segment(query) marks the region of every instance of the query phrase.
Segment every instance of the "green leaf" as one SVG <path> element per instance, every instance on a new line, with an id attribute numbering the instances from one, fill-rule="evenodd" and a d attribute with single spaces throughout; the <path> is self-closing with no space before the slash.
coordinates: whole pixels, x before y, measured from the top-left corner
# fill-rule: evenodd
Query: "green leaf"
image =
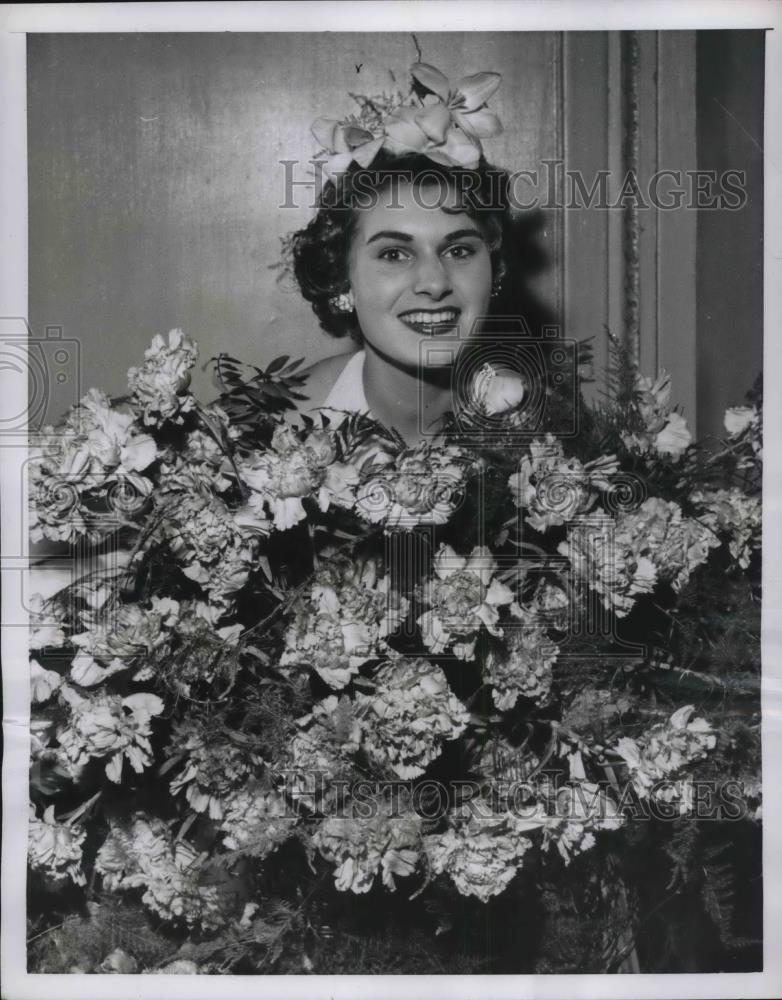
<path id="1" fill-rule="evenodd" d="M 275 359 L 267 366 L 266 373 L 267 375 L 271 375 L 280 370 L 283 369 L 290 359 L 290 355 L 283 355 Z"/>

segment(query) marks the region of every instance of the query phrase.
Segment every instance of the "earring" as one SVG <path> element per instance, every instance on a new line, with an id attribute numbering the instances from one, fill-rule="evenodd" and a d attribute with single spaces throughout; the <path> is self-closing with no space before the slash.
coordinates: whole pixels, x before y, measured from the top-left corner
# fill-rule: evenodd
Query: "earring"
<path id="1" fill-rule="evenodd" d="M 347 313 L 352 312 L 356 308 L 352 291 L 348 291 L 329 298 L 329 305 L 333 312 Z"/>
<path id="2" fill-rule="evenodd" d="M 498 278 L 492 285 L 491 293 L 491 297 L 497 297 L 501 293 L 502 287 L 502 278 Z"/>

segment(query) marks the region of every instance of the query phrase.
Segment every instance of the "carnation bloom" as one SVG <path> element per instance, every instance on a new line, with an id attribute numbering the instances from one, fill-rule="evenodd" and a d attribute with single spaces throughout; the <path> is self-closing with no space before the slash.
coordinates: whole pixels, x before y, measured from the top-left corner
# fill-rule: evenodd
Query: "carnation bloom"
<path id="1" fill-rule="evenodd" d="M 164 704 L 160 698 L 150 693 L 134 694 L 123 698 L 118 695 L 105 693 L 83 697 L 70 687 L 62 686 L 61 697 L 71 706 L 71 713 L 67 727 L 57 732 L 57 738 L 64 754 L 77 767 L 87 763 L 90 758 L 110 758 L 105 767 L 107 776 L 115 783 L 120 783 L 123 761 L 125 757 L 136 772 L 141 773 L 152 761 L 150 740 L 152 718 L 164 712 Z"/>
<path id="2" fill-rule="evenodd" d="M 192 409 L 195 404 L 194 398 L 187 392 L 191 377 L 190 372 L 196 363 L 198 355 L 197 345 L 186 337 L 180 329 L 169 331 L 167 342 L 160 334 L 154 337 L 149 348 L 145 352 L 145 362 L 140 368 L 132 367 L 128 372 L 128 388 L 134 400 L 142 409 L 145 424 L 158 425 L 170 420 L 182 423 L 182 414 Z"/>
<path id="3" fill-rule="evenodd" d="M 61 648 L 66 645 L 65 625 L 61 612 L 57 612 L 53 602 L 47 601 L 39 594 L 32 594 L 28 600 L 29 610 L 30 636 L 28 644 L 31 650 L 42 650 L 48 648 Z"/>
<path id="4" fill-rule="evenodd" d="M 67 640 L 63 628 L 57 625 L 42 625 L 32 627 L 29 643 L 30 649 L 37 650 L 49 648 L 61 648 L 66 645 Z"/>
<path id="5" fill-rule="evenodd" d="M 568 557 L 578 577 L 599 594 L 605 607 L 621 617 L 629 613 L 639 595 L 651 592 L 659 579 L 669 583 L 677 591 L 688 581 L 691 572 L 707 560 L 710 549 L 718 543 L 713 533 L 696 521 L 684 518 L 678 504 L 653 497 L 648 499 L 637 510 L 619 514 L 615 520 L 603 514 L 591 515 L 585 522 L 574 526 L 558 550 Z"/>
<path id="6" fill-rule="evenodd" d="M 627 766 L 632 784 L 640 797 L 646 798 L 661 791 L 657 786 L 661 782 L 666 782 L 666 787 L 662 792 L 663 798 L 669 798 L 674 787 L 667 780 L 680 772 L 688 765 L 705 757 L 716 745 L 716 736 L 710 724 L 703 718 L 691 719 L 695 709 L 692 704 L 676 710 L 667 722 L 655 725 L 635 739 L 628 737 L 620 738 L 613 749 L 616 754 L 623 759 Z"/>
<path id="7" fill-rule="evenodd" d="M 604 514 L 593 514 L 586 521 L 571 528 L 565 541 L 559 544 L 558 551 L 567 557 L 577 578 L 599 594 L 603 605 L 620 617 L 627 615 L 632 608 L 638 595 L 652 592 L 657 580 L 657 569 L 652 560 L 641 553 L 642 545 L 638 544 L 638 552 L 633 547 L 634 538 L 623 535 L 614 519 Z"/>
<path id="8" fill-rule="evenodd" d="M 164 538 L 181 567 L 185 576 L 199 584 L 212 604 L 225 614 L 232 608 L 234 595 L 244 586 L 257 559 L 257 534 L 262 525 L 256 518 L 251 529 L 238 518 L 221 497 L 215 494 L 208 479 L 204 480 L 202 471 L 182 465 L 163 467 L 164 484 L 155 498 L 159 516 L 156 528 L 159 537 Z"/>
<path id="9" fill-rule="evenodd" d="M 645 548 L 655 565 L 659 579 L 669 583 L 677 592 L 687 582 L 692 572 L 706 561 L 711 549 L 719 545 L 719 541 L 708 527 L 693 519 L 684 518 L 680 507 L 675 502 L 653 497 L 646 500 L 637 511 L 625 513 L 618 520 L 620 532 L 633 539 L 631 543 L 634 549 Z"/>
<path id="10" fill-rule="evenodd" d="M 688 581 L 692 572 L 707 560 L 711 549 L 718 547 L 720 543 L 719 539 L 708 525 L 697 520 L 682 517 L 680 509 L 674 504 L 669 504 L 670 519 L 665 537 L 656 549 L 653 556 L 661 579 L 669 583 L 675 591 L 679 592 Z M 656 501 L 661 505 L 665 501 Z"/>
<path id="11" fill-rule="evenodd" d="M 151 664 L 134 674 L 136 679 L 163 674 L 166 684 L 179 693 L 190 697 L 194 686 L 212 684 L 217 677 L 229 675 L 236 667 L 235 649 L 243 627 L 237 623 L 220 627 L 215 627 L 222 614 L 221 608 L 201 601 L 184 601 L 179 603 L 178 615 L 173 633 L 177 641 L 175 655 L 168 655 L 171 649 L 164 646 L 156 652 Z"/>
<path id="12" fill-rule="evenodd" d="M 423 838 L 424 847 L 431 868 L 437 874 L 443 873 L 449 876 L 461 894 L 475 896 L 484 903 L 505 890 L 521 865 L 525 852 L 532 846 L 532 842 L 518 822 L 510 813 L 496 816 L 472 816 L 467 820 L 452 817 L 447 830 L 442 833 L 428 835 Z"/>
<path id="13" fill-rule="evenodd" d="M 87 626 L 86 631 L 71 636 L 71 642 L 81 651 L 74 659 L 71 671 L 72 679 L 82 686 L 91 686 L 102 681 L 111 674 L 129 668 L 136 660 L 146 661 L 166 645 L 172 626 L 177 622 L 180 604 L 172 599 L 154 597 L 151 601 L 151 608 L 145 608 L 138 604 L 122 604 L 102 608 L 98 613 L 82 612 L 82 623 Z M 133 679 L 144 679 L 152 675 L 148 665 L 143 661 Z"/>
<path id="14" fill-rule="evenodd" d="M 597 497 L 597 490 L 607 490 L 610 486 L 610 477 L 617 471 L 618 465 L 615 456 L 605 456 L 584 465 L 576 458 L 565 458 L 561 443 L 550 434 L 543 440 L 534 440 L 529 447 L 529 455 L 522 458 L 517 472 L 510 476 L 508 484 L 515 505 L 526 511 L 525 519 L 536 531 L 544 531 L 552 527 L 562 525 L 591 509 Z"/>
<path id="15" fill-rule="evenodd" d="M 207 813 L 210 819 L 220 820 L 224 815 L 225 803 L 240 788 L 246 785 L 253 775 L 263 768 L 264 761 L 259 755 L 211 732 L 208 722 L 201 723 L 197 718 L 186 725 L 176 725 L 172 741 L 172 747 L 178 755 L 184 755 L 184 765 L 170 783 L 171 792 L 175 795 L 184 790 L 186 798 L 191 808 L 200 813 Z"/>
<path id="16" fill-rule="evenodd" d="M 601 830 L 616 830 L 625 823 L 614 802 L 599 785 L 585 780 L 579 753 L 575 753 L 578 766 L 574 769 L 571 762 L 571 782 L 557 790 L 543 783 L 539 791 L 547 803 L 540 802 L 538 812 L 526 812 L 522 822 L 539 823 L 543 834 L 542 845 L 544 851 L 555 845 L 565 864 L 569 864 L 573 856 L 582 853 L 595 845 L 595 833 Z"/>
<path id="17" fill-rule="evenodd" d="M 312 712 L 296 720 L 300 730 L 291 739 L 288 767 L 286 773 L 286 791 L 294 798 L 301 798 L 306 805 L 321 797 L 326 801 L 333 799 L 335 794 L 330 785 L 335 779 L 348 778 L 352 775 L 352 760 L 360 745 L 361 729 L 354 713 L 352 703 L 348 697 L 332 695 L 315 704 Z"/>
<path id="18" fill-rule="evenodd" d="M 155 818 L 148 819 L 139 815 L 127 826 L 114 825 L 97 855 L 95 869 L 102 876 L 104 888 L 110 892 L 134 888 L 144 888 L 142 901 L 158 915 L 169 921 L 183 920 L 190 926 L 200 926 L 205 930 L 216 929 L 225 923 L 216 886 L 200 884 L 199 875 L 206 855 L 201 855 L 183 839 L 173 841 L 165 822 Z"/>
<path id="19" fill-rule="evenodd" d="M 280 662 L 281 666 L 303 665 L 314 668 L 330 686 L 336 689 L 344 687 L 362 664 L 386 649 L 385 638 L 394 631 L 406 615 L 408 602 L 389 590 L 388 578 L 380 575 L 376 560 L 368 560 L 358 565 L 344 558 L 323 564 L 316 574 L 308 597 L 300 599 L 295 607 L 295 617 L 286 633 L 286 647 Z"/>
<path id="20" fill-rule="evenodd" d="M 130 407 L 124 405 L 114 406 L 104 393 L 92 388 L 69 413 L 62 427 L 44 427 L 41 445 L 31 451 L 30 482 L 31 538 L 36 541 L 44 538 L 72 542 L 82 536 L 95 540 L 102 537 L 143 503 L 153 487 L 150 480 L 140 474 L 157 459 L 157 447 L 152 437 L 142 432 Z"/>
<path id="21" fill-rule="evenodd" d="M 246 787 L 235 790 L 225 798 L 222 819 L 220 825 L 225 846 L 232 850 L 251 848 L 253 857 L 264 858 L 291 836 L 299 818 L 292 813 L 284 798 L 276 791 L 262 788 L 255 782 Z"/>
<path id="22" fill-rule="evenodd" d="M 139 472 L 147 468 L 156 458 L 157 450 L 154 440 L 150 435 L 143 433 L 136 423 L 136 415 L 129 406 L 113 406 L 106 394 L 92 388 L 81 401 L 72 418 L 72 425 L 78 435 L 74 443 L 79 450 L 75 453 L 71 450 L 68 468 L 61 470 L 71 477 L 79 475 L 99 476 L 109 470 L 121 472 Z"/>
<path id="23" fill-rule="evenodd" d="M 749 496 L 739 489 L 735 488 L 698 491 L 692 495 L 691 500 L 699 511 L 699 520 L 713 533 L 727 535 L 730 554 L 743 569 L 748 569 L 753 552 L 759 550 L 761 545 L 762 513 L 762 502 L 760 496 Z"/>
<path id="24" fill-rule="evenodd" d="M 30 659 L 30 668 L 31 699 L 34 704 L 47 701 L 62 684 L 62 676 L 55 671 L 47 670 L 35 659 Z"/>
<path id="25" fill-rule="evenodd" d="M 454 655 L 462 659 L 470 659 L 474 650 L 477 633 L 483 625 L 493 634 L 498 635 L 499 607 L 513 602 L 513 592 L 494 576 L 497 566 L 489 550 L 483 546 L 475 547 L 469 557 L 458 556 L 449 545 L 442 545 L 434 558 L 434 578 L 419 591 L 420 599 L 430 608 L 417 619 L 424 643 L 433 654 L 439 654 L 452 646 Z"/>
<path id="26" fill-rule="evenodd" d="M 450 690 L 443 670 L 425 660 L 400 658 L 382 665 L 373 677 L 374 689 L 371 693 L 358 692 L 355 703 L 355 714 L 360 727 L 362 747 L 376 763 L 391 768 L 399 778 L 408 779 L 420 776 L 429 764 L 440 755 L 442 741 L 454 740 L 462 734 L 469 720 L 469 712 Z"/>
<path id="27" fill-rule="evenodd" d="M 348 464 L 332 461 L 336 453 L 332 440 L 330 449 L 322 431 L 312 432 L 302 440 L 292 428 L 281 424 L 274 432 L 271 449 L 263 452 L 257 451 L 238 461 L 240 479 L 251 490 L 246 505 L 237 515 L 237 523 L 249 525 L 268 525 L 269 516 L 278 530 L 285 530 L 294 526 L 307 516 L 302 501 L 312 495 L 316 498 L 321 510 L 326 511 L 332 503 L 347 507 L 353 502 L 353 488 L 358 480 L 358 472 Z"/>
<path id="28" fill-rule="evenodd" d="M 427 442 L 422 442 L 414 448 L 403 451 L 392 463 L 384 465 L 377 471 L 372 468 L 357 490 L 355 509 L 360 516 L 373 523 L 383 523 L 387 529 L 399 527 L 409 529 L 421 524 L 445 524 L 459 504 L 467 472 L 467 464 L 460 450 L 452 446 L 434 447 Z"/>
<path id="29" fill-rule="evenodd" d="M 504 712 L 512 708 L 520 695 L 543 704 L 549 697 L 552 681 L 552 667 L 559 653 L 558 646 L 549 638 L 547 629 L 540 626 L 538 616 L 513 605 L 510 610 L 517 620 L 509 623 L 504 630 L 504 644 L 492 644 L 486 657 L 484 668 L 484 678 L 492 687 L 492 697 L 497 708 Z"/>
<path id="30" fill-rule="evenodd" d="M 325 819 L 313 835 L 313 844 L 327 860 L 337 865 L 335 872 L 336 889 L 360 894 L 370 891 L 379 869 L 384 886 L 393 891 L 396 887 L 394 876 L 407 876 L 414 873 L 419 857 L 421 838 L 421 818 L 413 812 L 406 812 L 396 815 L 384 799 L 378 795 L 366 805 L 362 804 L 362 816 L 333 817 Z M 371 814 L 367 818 L 364 809 Z"/>
<path id="31" fill-rule="evenodd" d="M 53 805 L 48 806 L 41 819 L 37 818 L 34 806 L 30 804 L 28 836 L 28 850 L 31 867 L 41 871 L 57 881 L 69 878 L 78 885 L 86 885 L 86 878 L 81 868 L 82 856 L 82 846 L 86 837 L 86 830 L 80 827 L 58 822 L 55 818 Z"/>

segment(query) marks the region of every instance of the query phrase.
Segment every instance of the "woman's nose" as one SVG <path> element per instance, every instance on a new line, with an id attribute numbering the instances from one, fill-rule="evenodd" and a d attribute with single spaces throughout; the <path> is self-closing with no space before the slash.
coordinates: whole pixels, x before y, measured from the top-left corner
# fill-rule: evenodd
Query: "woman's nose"
<path id="1" fill-rule="evenodd" d="M 424 258 L 420 260 L 416 271 L 414 291 L 421 294 L 425 294 L 434 299 L 439 300 L 451 291 L 451 285 L 449 273 L 438 256 L 430 258 Z"/>

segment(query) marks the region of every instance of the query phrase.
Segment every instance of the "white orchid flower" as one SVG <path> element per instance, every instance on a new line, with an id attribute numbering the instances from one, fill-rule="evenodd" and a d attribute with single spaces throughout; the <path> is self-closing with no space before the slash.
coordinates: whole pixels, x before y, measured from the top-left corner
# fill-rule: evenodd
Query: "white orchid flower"
<path id="1" fill-rule="evenodd" d="M 333 119 L 318 118 L 311 127 L 313 135 L 324 149 L 331 154 L 324 163 L 324 169 L 328 176 L 332 177 L 346 171 L 353 161 L 362 167 L 368 167 L 383 144 L 383 137 L 376 137 L 369 130 L 350 124 L 345 124 Z"/>
<path id="2" fill-rule="evenodd" d="M 386 139 L 385 146 L 393 153 L 419 152 L 439 163 L 473 169 L 478 165 L 482 151 L 479 139 L 498 135 L 503 130 L 499 118 L 484 105 L 500 84 L 502 78 L 496 73 L 480 73 L 461 78 L 453 84 L 436 68 L 423 62 L 411 66 L 412 76 L 425 90 L 439 98 L 439 102 L 427 104 L 420 108 L 408 107 L 396 109 L 385 123 Z"/>
<path id="3" fill-rule="evenodd" d="M 672 412 L 668 415 L 667 422 L 661 431 L 655 436 L 655 448 L 659 453 L 668 454 L 675 458 L 680 456 L 684 452 L 691 442 L 691 435 L 684 417 L 678 413 Z"/>

